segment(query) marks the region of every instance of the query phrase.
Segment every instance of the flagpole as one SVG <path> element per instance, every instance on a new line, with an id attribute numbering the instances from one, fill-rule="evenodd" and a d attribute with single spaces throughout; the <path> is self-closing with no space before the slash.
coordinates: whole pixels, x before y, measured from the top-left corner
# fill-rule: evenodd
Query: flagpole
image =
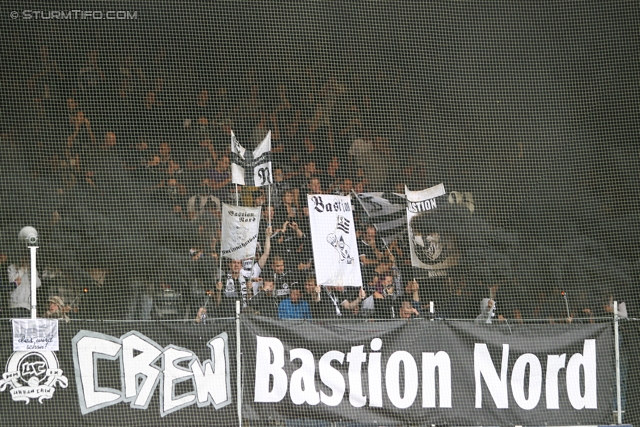
<path id="1" fill-rule="evenodd" d="M 238 189 L 238 185 L 236 182 L 235 186 L 236 198 L 236 205 L 239 206 L 239 200 Z"/>
<path id="2" fill-rule="evenodd" d="M 269 184 L 268 187 L 268 226 L 271 227 L 271 204 L 271 184 Z"/>
<path id="3" fill-rule="evenodd" d="M 222 256 L 220 253 L 219 258 L 219 282 L 222 282 Z"/>

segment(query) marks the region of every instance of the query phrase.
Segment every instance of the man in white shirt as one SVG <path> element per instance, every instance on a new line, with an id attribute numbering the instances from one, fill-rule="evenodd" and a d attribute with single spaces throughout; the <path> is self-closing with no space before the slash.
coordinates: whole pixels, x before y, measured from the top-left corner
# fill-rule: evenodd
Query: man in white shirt
<path id="1" fill-rule="evenodd" d="M 30 270 L 29 266 L 24 264 L 20 267 L 16 267 L 16 264 L 11 264 L 8 268 L 8 276 L 9 282 L 14 284 L 16 287 L 11 293 L 9 300 L 9 315 L 12 317 L 30 317 L 31 303 L 31 285 Z M 36 287 L 41 287 L 41 281 L 39 277 L 36 277 Z"/>

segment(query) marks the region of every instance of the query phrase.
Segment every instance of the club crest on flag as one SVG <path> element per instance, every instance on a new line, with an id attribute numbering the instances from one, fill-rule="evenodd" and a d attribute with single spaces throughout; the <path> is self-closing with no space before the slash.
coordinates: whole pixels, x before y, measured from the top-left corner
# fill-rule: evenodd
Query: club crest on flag
<path id="1" fill-rule="evenodd" d="M 337 224 L 336 228 L 342 231 L 348 235 L 349 231 L 350 221 L 340 214 L 337 219 Z"/>
<path id="2" fill-rule="evenodd" d="M 437 228 L 433 229 L 418 226 L 427 215 L 431 215 L 435 212 L 446 193 L 443 183 L 433 187 L 419 191 L 409 191 L 405 186 L 405 193 L 407 200 L 407 206 L 406 211 L 407 215 L 408 233 L 411 256 L 412 266 L 428 270 L 430 276 L 447 276 L 447 269 L 457 264 L 458 260 L 458 252 L 451 237 Z"/>

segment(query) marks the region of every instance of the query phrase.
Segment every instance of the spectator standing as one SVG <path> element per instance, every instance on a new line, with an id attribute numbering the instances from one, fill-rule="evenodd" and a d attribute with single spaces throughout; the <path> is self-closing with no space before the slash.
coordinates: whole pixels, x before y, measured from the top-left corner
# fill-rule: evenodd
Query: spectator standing
<path id="1" fill-rule="evenodd" d="M 304 291 L 303 299 L 308 303 L 313 319 L 323 318 L 326 311 L 326 306 L 325 301 L 321 299 L 321 288 L 317 284 L 315 276 L 309 275 L 306 279 L 304 285 L 305 293 Z"/>
<path id="2" fill-rule="evenodd" d="M 399 300 L 397 296 L 392 275 L 386 275 L 382 282 L 382 292 L 375 291 L 374 296 L 374 306 L 375 316 L 378 318 L 387 319 L 392 318 L 390 319 L 399 318 L 400 311 Z"/>
<path id="3" fill-rule="evenodd" d="M 261 289 L 249 300 L 249 307 L 262 316 L 267 317 L 274 318 L 278 317 L 278 308 L 280 300 L 276 296 L 274 292 L 275 285 L 273 279 L 273 278 L 266 276 L 263 281 Z"/>
<path id="4" fill-rule="evenodd" d="M 311 311 L 307 302 L 302 297 L 302 289 L 297 283 L 291 287 L 289 298 L 282 300 L 278 307 L 278 318 L 283 319 L 312 319 Z"/>
<path id="5" fill-rule="evenodd" d="M 9 282 L 14 284 L 15 288 L 11 293 L 9 299 L 9 313 L 11 317 L 30 317 L 31 303 L 31 281 L 29 265 L 25 259 L 19 267 L 12 263 L 8 268 L 8 276 Z M 39 277 L 36 277 L 36 288 L 41 287 L 41 281 Z"/>
<path id="6" fill-rule="evenodd" d="M 274 225 L 278 228 L 282 228 L 286 222 L 295 222 L 298 218 L 298 209 L 295 203 L 295 193 L 293 188 L 286 186 L 280 190 L 283 191 L 281 199 L 281 204 L 276 208 L 274 216 Z"/>
<path id="7" fill-rule="evenodd" d="M 211 189 L 213 195 L 222 201 L 228 201 L 231 184 L 230 161 L 228 156 L 222 156 L 218 161 L 215 168 L 210 173 L 209 179 L 205 179 L 203 183 Z"/>
<path id="8" fill-rule="evenodd" d="M 281 256 L 273 256 L 271 265 L 272 271 L 271 273 L 273 281 L 275 285 L 275 295 L 280 300 L 287 298 L 290 293 L 290 286 L 297 281 L 295 270 L 290 270 L 286 268 L 285 261 Z"/>
<path id="9" fill-rule="evenodd" d="M 49 308 L 46 313 L 46 318 L 56 318 L 68 322 L 70 320 L 67 314 L 71 308 L 64 303 L 63 299 L 59 296 L 53 296 L 48 299 L 49 304 Z"/>
<path id="10" fill-rule="evenodd" d="M 358 248 L 360 256 L 361 267 L 365 276 L 371 275 L 375 273 L 376 269 L 385 258 L 385 252 L 384 244 L 381 239 L 377 236 L 376 228 L 372 225 L 367 226 L 359 243 Z"/>
<path id="11" fill-rule="evenodd" d="M 218 314 L 222 317 L 231 317 L 235 316 L 235 302 L 240 301 L 243 308 L 247 306 L 248 293 L 247 278 L 241 272 L 243 268 L 243 264 L 241 260 L 229 260 L 229 271 L 224 287 L 222 282 L 217 282 L 214 296 L 215 304 L 218 309 Z"/>

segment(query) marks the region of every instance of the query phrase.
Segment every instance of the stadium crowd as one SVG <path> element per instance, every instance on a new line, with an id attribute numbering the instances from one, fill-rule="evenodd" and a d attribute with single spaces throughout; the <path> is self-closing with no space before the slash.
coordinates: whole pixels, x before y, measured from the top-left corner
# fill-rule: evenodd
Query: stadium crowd
<path id="1" fill-rule="evenodd" d="M 329 318 L 337 316 L 379 318 L 433 317 L 479 319 L 479 323 L 505 317 L 519 322 L 529 317 L 563 323 L 575 317 L 591 319 L 608 313 L 613 295 L 605 291 L 598 295 L 582 290 L 565 306 L 562 289 L 551 286 L 524 293 L 515 274 L 485 277 L 453 268 L 446 277 L 429 278 L 412 267 L 408 247 L 400 242 L 385 244 L 362 213 L 356 218 L 364 288 L 322 287 L 315 283 L 308 210 L 305 201 L 307 194 L 347 194 L 378 191 L 403 193 L 405 185 L 414 191 L 435 184 L 426 164 L 407 154 L 408 144 L 392 143 L 390 133 L 379 127 L 376 106 L 386 102 L 383 94 L 374 95 L 359 84 L 355 74 L 346 78 L 319 71 L 301 63 L 292 74 L 274 76 L 253 66 L 236 75 L 223 66 L 197 87 L 181 84 L 175 71 L 165 64 L 165 50 L 156 50 L 151 61 L 129 53 L 107 63 L 98 49 L 89 50 L 79 62 L 66 59 L 64 49 L 54 54 L 43 44 L 27 78 L 17 74 L 12 86 L 20 115 L 1 137 L 10 144 L 26 138 L 29 144 L 20 147 L 20 154 L 34 159 L 31 176 L 48 181 L 59 195 L 80 198 L 81 194 L 108 195 L 116 200 L 115 211 L 132 200 L 117 198 L 134 187 L 154 200 L 155 206 L 170 214 L 175 221 L 195 225 L 198 237 L 189 242 L 189 263 L 206 265 L 209 271 L 192 290 L 176 280 L 160 277 L 127 277 L 127 271 L 84 267 L 100 292 L 85 288 L 64 296 L 64 286 L 48 289 L 49 316 L 76 317 L 100 316 L 135 319 L 164 317 L 195 318 L 198 323 L 211 316 L 233 317 L 236 299 L 246 310 L 277 318 Z M 220 202 L 263 207 L 259 249 L 254 260 L 224 262 L 223 272 L 219 272 Z M 229 148 L 232 129 L 241 144 L 250 149 L 272 131 L 273 184 L 269 187 L 234 186 L 231 181 Z M 30 281 L 26 260 L 11 253 L 1 259 L 3 270 L 9 272 L 4 289 L 10 295 L 9 315 L 26 314 L 29 306 L 23 285 Z M 64 220 L 65 212 L 53 208 L 49 214 L 51 227 Z M 113 310 L 95 310 L 113 297 Z M 175 249 L 174 242 L 164 241 L 157 243 Z M 154 263 L 141 255 L 138 263 Z"/>

